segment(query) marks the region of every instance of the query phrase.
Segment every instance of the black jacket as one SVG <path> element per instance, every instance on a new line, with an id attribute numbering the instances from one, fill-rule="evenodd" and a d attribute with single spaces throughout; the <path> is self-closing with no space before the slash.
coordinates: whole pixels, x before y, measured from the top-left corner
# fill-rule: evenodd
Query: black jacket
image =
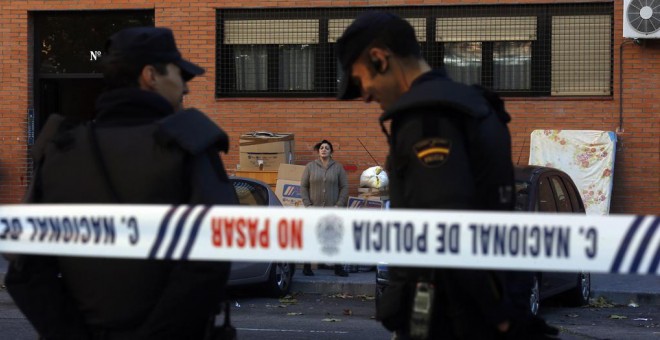
<path id="1" fill-rule="evenodd" d="M 36 203 L 75 203 L 238 204 L 236 194 L 225 172 L 219 153 L 228 149 L 227 135 L 202 113 L 193 109 L 174 113 L 170 105 L 159 95 L 137 89 L 122 89 L 104 93 L 97 101 L 97 120 L 93 123 L 72 123 L 59 116 L 52 117 L 46 125 L 33 150 L 35 165 L 34 179 L 25 201 Z M 65 339 L 95 337 L 149 339 L 202 338 L 210 315 L 218 308 L 230 267 L 228 263 L 185 262 L 63 257 L 25 256 L 17 263 L 13 263 L 6 278 L 9 292 L 39 333 L 47 339 Z"/>
<path id="2" fill-rule="evenodd" d="M 510 136 L 506 124 L 510 119 L 503 110 L 498 113 L 479 88 L 454 82 L 444 75 L 444 71 L 430 71 L 415 80 L 408 91 L 387 111 L 380 118 L 381 122 L 391 120 L 390 150 L 387 164 L 390 187 L 391 207 L 397 208 L 460 209 L 475 210 L 513 210 L 513 169 Z"/>
<path id="3" fill-rule="evenodd" d="M 475 210 L 513 210 L 513 169 L 509 131 L 505 124 L 510 120 L 503 108 L 495 110 L 496 105 L 502 105 L 497 96 L 485 97 L 491 94 L 483 89 L 454 82 L 441 70 L 425 73 L 415 80 L 408 91 L 381 116 L 381 124 L 390 144 L 387 166 L 392 208 Z M 506 297 L 502 295 L 502 278 L 492 272 L 471 270 L 403 268 L 392 267 L 390 271 L 390 285 L 385 291 L 377 310 L 377 316 L 389 330 L 397 330 L 405 334 L 408 330 L 415 283 L 420 280 L 432 282 L 436 286 L 431 338 L 460 339 L 488 339 L 496 336 L 495 325 L 511 317 Z M 390 120 L 390 136 L 382 123 Z"/>

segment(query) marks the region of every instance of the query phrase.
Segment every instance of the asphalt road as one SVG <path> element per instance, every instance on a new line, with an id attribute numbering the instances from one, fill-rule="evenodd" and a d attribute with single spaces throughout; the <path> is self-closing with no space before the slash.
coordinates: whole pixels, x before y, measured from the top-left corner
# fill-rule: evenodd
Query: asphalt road
<path id="1" fill-rule="evenodd" d="M 390 339 L 392 335 L 373 319 L 374 311 L 373 299 L 363 296 L 349 296 L 343 295 L 325 296 L 314 294 L 298 294 L 292 304 L 287 299 L 281 300 L 246 296 L 234 298 L 231 303 L 241 305 L 232 309 L 232 320 L 238 331 L 239 339 L 375 339 Z M 616 339 L 635 340 L 660 339 L 660 305 L 641 305 L 634 307 L 623 305 L 614 306 L 602 301 L 595 301 L 591 307 L 568 308 L 549 300 L 542 311 L 542 316 L 547 322 L 560 330 L 560 339 L 572 340 L 579 339 Z"/>
<path id="2" fill-rule="evenodd" d="M 231 292 L 232 314 L 232 323 L 238 330 L 239 339 L 312 339 L 316 340 L 331 339 L 358 339 L 362 340 L 379 339 L 389 340 L 391 336 L 374 318 L 374 300 L 369 296 L 299 294 L 290 299 L 276 299 L 255 296 L 259 291 L 242 289 Z M 550 324 L 561 329 L 560 338 L 569 340 L 580 339 L 623 339 L 628 340 L 645 339 L 660 339 L 660 305 L 639 303 L 639 305 L 612 305 L 606 301 L 594 301 L 590 307 L 568 308 L 547 299 L 542 306 L 542 317 Z M 35 340 L 37 335 L 14 304 L 5 289 L 0 288 L 0 340 Z M 0 260 L 0 275 L 6 271 L 6 262 Z M 216 322 L 222 325 L 222 316 Z"/>
<path id="3" fill-rule="evenodd" d="M 331 339 L 356 339 L 365 340 L 390 339 L 390 335 L 374 318 L 374 304 L 370 297 L 341 295 L 327 296 L 312 294 L 300 294 L 290 299 L 278 299 L 259 297 L 243 293 L 234 296 L 231 300 L 232 306 L 232 323 L 238 330 L 238 339 L 312 339 L 316 340 Z M 541 313 L 548 323 L 560 329 L 560 338 L 569 340 L 582 339 L 616 339 L 635 340 L 660 339 L 660 306 L 648 305 L 641 305 L 634 307 L 624 305 L 608 306 L 605 302 L 590 307 L 574 308 L 546 305 Z M 8 339 L 17 340 L 36 340 L 36 334 L 14 305 L 4 289 L 0 289 L 0 340 Z M 222 318 L 218 318 L 218 324 L 222 324 Z"/>
<path id="4" fill-rule="evenodd" d="M 588 307 L 574 308 L 546 307 L 541 314 L 548 323 L 560 329 L 560 339 L 614 339 L 637 340 L 647 340 L 660 339 L 660 305 L 640 305 L 636 308 L 625 305 L 611 306 L 601 306 L 600 303 L 598 307 L 592 306 Z"/>
<path id="5" fill-rule="evenodd" d="M 314 294 L 300 294 L 287 298 L 279 299 L 244 296 L 234 297 L 230 300 L 232 304 L 232 322 L 238 331 L 239 339 L 313 339 L 317 340 L 326 339 L 390 339 L 392 335 L 375 320 L 374 302 L 373 297 L 365 296 L 353 296 L 340 294 L 329 296 Z M 221 317 L 217 323 L 222 324 Z"/>

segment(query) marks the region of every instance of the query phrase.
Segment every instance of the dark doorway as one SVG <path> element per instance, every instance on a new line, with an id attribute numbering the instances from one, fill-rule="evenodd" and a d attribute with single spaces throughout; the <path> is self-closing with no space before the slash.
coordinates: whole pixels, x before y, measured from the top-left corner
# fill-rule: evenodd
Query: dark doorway
<path id="1" fill-rule="evenodd" d="M 52 113 L 58 113 L 72 119 L 80 121 L 86 121 L 94 118 L 94 104 L 98 96 L 102 91 L 104 83 L 101 78 L 57 78 L 55 79 L 41 79 L 39 86 L 41 97 L 38 120 L 43 123 Z"/>
<path id="2" fill-rule="evenodd" d="M 85 121 L 94 118 L 94 103 L 104 87 L 100 63 L 107 38 L 123 28 L 139 26 L 154 26 L 154 10 L 114 10 L 112 11 L 83 11 L 37 12 L 31 13 L 34 21 L 34 119 L 30 119 L 29 134 L 37 136 L 49 116 L 55 112 L 76 120 Z"/>

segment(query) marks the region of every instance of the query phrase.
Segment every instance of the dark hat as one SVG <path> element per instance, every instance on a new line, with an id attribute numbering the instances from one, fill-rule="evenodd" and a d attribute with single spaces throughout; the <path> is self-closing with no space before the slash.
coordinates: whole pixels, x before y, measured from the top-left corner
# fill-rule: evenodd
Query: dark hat
<path id="1" fill-rule="evenodd" d="M 169 28 L 155 27 L 134 27 L 122 30 L 111 36 L 106 43 L 106 53 L 118 59 L 127 61 L 140 63 L 145 65 L 156 63 L 173 63 L 181 69 L 184 80 L 188 81 L 195 76 L 200 75 L 204 73 L 204 69 L 182 58 L 181 54 L 177 48 L 173 33 Z"/>
<path id="2" fill-rule="evenodd" d="M 343 73 L 340 80 L 339 91 L 336 97 L 341 100 L 345 100 L 357 98 L 361 95 L 360 89 L 351 79 L 351 66 L 358 58 L 363 51 L 380 33 L 386 29 L 391 29 L 395 30 L 401 27 L 408 27 L 412 28 L 408 22 L 394 14 L 380 11 L 367 11 L 356 18 L 347 28 L 342 35 L 337 41 L 336 46 L 336 54 L 340 62 Z"/>

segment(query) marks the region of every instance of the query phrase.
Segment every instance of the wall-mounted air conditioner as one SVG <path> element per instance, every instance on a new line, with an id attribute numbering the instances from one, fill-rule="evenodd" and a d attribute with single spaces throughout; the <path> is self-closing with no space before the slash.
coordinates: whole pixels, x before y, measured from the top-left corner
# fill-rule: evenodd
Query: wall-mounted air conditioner
<path id="1" fill-rule="evenodd" d="M 656 39 L 660 38 L 660 0 L 624 0 L 623 17 L 623 34 L 624 38 L 651 39 Z"/>

